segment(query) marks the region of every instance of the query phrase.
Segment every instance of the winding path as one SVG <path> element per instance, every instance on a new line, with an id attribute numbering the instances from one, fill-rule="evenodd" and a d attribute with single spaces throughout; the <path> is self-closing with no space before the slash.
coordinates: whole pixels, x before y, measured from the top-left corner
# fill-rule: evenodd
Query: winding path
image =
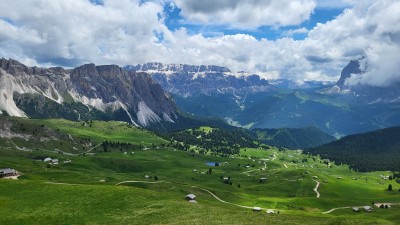
<path id="1" fill-rule="evenodd" d="M 121 182 L 120 182 L 114 185 L 117 186 L 122 184 L 133 183 L 148 183 L 152 184 L 157 183 L 167 183 L 163 181 L 123 181 Z"/>
<path id="2" fill-rule="evenodd" d="M 233 203 L 225 201 L 220 198 L 213 193 L 209 190 L 196 186 L 190 186 L 190 187 L 199 189 L 204 191 L 208 193 L 218 201 L 222 203 L 228 204 L 236 206 L 243 208 L 249 209 L 253 209 L 255 207 L 246 206 Z M 129 183 L 166 183 L 168 182 L 160 181 L 154 181 L 156 182 L 148 181 L 124 181 L 116 184 L 114 185 L 119 185 Z M 264 208 L 262 208 L 260 207 L 261 210 L 267 210 Z M 269 210 L 278 210 L 276 209 L 267 209 Z"/>
<path id="3" fill-rule="evenodd" d="M 282 164 L 286 167 L 284 168 L 288 168 L 289 167 L 285 164 Z"/>
<path id="4" fill-rule="evenodd" d="M 214 198 L 220 202 L 233 205 L 244 208 L 249 209 L 253 209 L 253 207 L 245 206 L 241 205 L 228 202 L 225 201 L 221 199 L 213 193 L 210 191 L 206 189 L 199 187 L 195 186 L 191 186 L 192 188 L 196 188 L 204 191 L 208 193 L 214 197 Z M 262 207 L 261 209 L 263 209 Z"/>
<path id="5" fill-rule="evenodd" d="M 313 190 L 315 193 L 316 191 L 317 197 L 318 199 L 320 197 L 320 193 L 318 192 L 318 188 L 320 184 L 320 182 L 316 181 L 317 184 L 316 185 L 314 189 Z"/>
<path id="6" fill-rule="evenodd" d="M 341 207 L 333 208 L 325 212 L 322 213 L 324 214 L 328 214 L 336 210 L 341 209 L 346 209 L 355 207 L 359 208 L 363 208 L 365 206 L 344 206 L 346 207 Z"/>

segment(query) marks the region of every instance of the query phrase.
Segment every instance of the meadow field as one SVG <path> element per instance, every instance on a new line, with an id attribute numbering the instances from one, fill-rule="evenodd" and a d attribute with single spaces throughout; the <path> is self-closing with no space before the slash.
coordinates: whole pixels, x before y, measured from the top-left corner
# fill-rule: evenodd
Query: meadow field
<path id="1" fill-rule="evenodd" d="M 21 146 L 28 141 L 11 138 L 19 147 L 12 146 L 9 140 L 1 139 L 0 156 L 0 168 L 14 168 L 23 174 L 16 180 L 0 179 L 0 224 L 267 224 L 400 224 L 400 198 L 399 185 L 393 180 L 381 179 L 393 173 L 387 171 L 360 173 L 350 169 L 347 165 L 337 165 L 315 156 L 305 155 L 299 150 L 290 150 L 267 146 L 259 148 L 243 148 L 238 155 L 223 157 L 200 154 L 194 151 L 180 151 L 164 144 L 169 143 L 150 132 L 115 122 L 110 123 L 95 121 L 86 124 L 61 120 L 24 122 L 28 129 L 37 125 L 53 128 L 71 136 L 77 145 L 73 155 L 65 153 L 67 148 L 57 151 L 45 145 L 47 149 L 42 149 L 39 143 L 33 143 L 22 151 Z M 104 141 L 131 143 L 131 147 L 110 147 L 105 153 L 99 146 L 90 151 L 95 154 L 75 154 L 79 151 L 77 139 L 90 137 L 97 145 Z M 352 206 L 362 207 L 367 205 L 375 207 L 373 212 L 352 212 Z M 57 158 L 61 162 L 57 165 L 51 165 L 40 160 L 45 157 Z M 184 198 L 189 192 L 196 195 L 197 204 L 187 202 Z M 383 209 L 372 205 L 373 202 L 391 204 L 391 208 Z M 261 212 L 254 212 L 252 207 L 261 207 Z M 393 185 L 393 191 L 387 190 L 389 184 Z M 275 213 L 266 214 L 267 209 Z M 201 128 L 208 132 L 212 130 Z"/>

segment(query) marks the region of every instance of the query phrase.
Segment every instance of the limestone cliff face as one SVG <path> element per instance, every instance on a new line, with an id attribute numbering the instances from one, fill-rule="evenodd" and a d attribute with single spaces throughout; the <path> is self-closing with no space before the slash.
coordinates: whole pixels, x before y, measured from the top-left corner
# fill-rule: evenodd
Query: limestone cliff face
<path id="1" fill-rule="evenodd" d="M 150 75 L 127 70 L 115 65 L 97 66 L 93 64 L 88 64 L 69 70 L 58 67 L 48 68 L 28 67 L 14 60 L 0 59 L 0 110 L 8 115 L 46 118 L 50 117 L 65 117 L 69 119 L 82 119 L 91 118 L 124 120 L 140 126 L 148 126 L 154 123 L 161 123 L 165 122 L 172 123 L 178 118 L 175 105 L 159 84 L 153 81 Z"/>
<path id="2" fill-rule="evenodd" d="M 232 73 L 228 68 L 212 65 L 202 65 L 198 66 L 194 65 L 177 64 L 147 63 L 145 64 L 140 64 L 135 66 L 131 65 L 126 66 L 125 69 L 132 71 L 145 72 L 151 74 L 153 79 L 155 80 L 168 92 L 182 96 L 189 96 L 197 94 L 204 94 L 209 95 L 221 93 L 226 93 L 244 95 L 251 93 L 266 92 L 273 90 L 273 86 L 266 80 L 257 75 L 249 75 L 244 72 Z"/>

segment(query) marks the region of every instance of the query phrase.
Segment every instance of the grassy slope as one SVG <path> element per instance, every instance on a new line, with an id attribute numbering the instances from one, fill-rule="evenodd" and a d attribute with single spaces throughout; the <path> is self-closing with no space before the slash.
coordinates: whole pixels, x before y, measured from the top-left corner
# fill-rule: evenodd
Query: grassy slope
<path id="1" fill-rule="evenodd" d="M 335 207 L 358 205 L 367 205 L 374 201 L 400 202 L 400 193 L 384 191 L 389 183 L 397 189 L 399 185 L 379 178 L 379 172 L 371 173 L 357 173 L 343 166 L 329 168 L 318 159 L 303 155 L 296 151 L 278 151 L 275 147 L 267 151 L 259 149 L 243 149 L 240 157 L 230 158 L 222 158 L 205 155 L 196 155 L 171 149 L 136 150 L 125 155 L 118 152 L 97 154 L 93 156 L 70 156 L 40 151 L 29 152 L 17 151 L 12 148 L 0 148 L 0 167 L 12 167 L 25 174 L 20 181 L 12 181 L 0 180 L 0 224 L 100 224 L 147 224 L 151 223 L 180 224 L 224 224 L 228 223 L 241 224 L 271 222 L 275 224 L 300 224 L 306 222 L 312 224 L 332 224 L 399 223 L 400 208 L 396 207 L 372 213 L 353 214 L 347 209 L 338 210 L 326 216 L 323 212 Z M 91 127 L 75 127 L 67 121 L 52 120 L 44 122 L 46 126 L 57 127 L 61 130 L 66 130 L 74 136 L 87 135 L 98 141 L 104 139 L 117 137 L 136 143 L 146 139 L 150 142 L 164 142 L 152 134 L 136 129 L 130 134 L 126 128 L 117 129 L 118 123 L 112 125 L 114 133 L 108 133 L 110 123 L 102 124 L 96 120 Z M 250 210 L 218 202 L 207 193 L 190 186 L 197 186 L 209 189 L 225 201 L 248 206 L 259 206 L 265 208 L 277 208 L 282 212 L 278 215 L 268 216 L 263 213 L 254 213 Z M 73 159 L 71 164 L 62 164 L 48 168 L 45 163 L 33 160 L 37 154 L 44 154 L 61 159 Z M 149 184 L 139 183 L 131 184 L 127 187 L 113 186 L 118 182 L 128 180 L 138 180 L 147 181 L 142 177 L 146 174 L 157 178 L 165 183 Z M 312 190 L 315 186 L 314 175 L 318 176 L 320 181 L 325 180 L 329 183 L 321 183 L 319 190 L 321 198 L 317 199 Z M 189 204 L 181 199 L 188 193 L 195 193 L 198 197 L 199 204 Z M 201 175 L 209 169 L 205 162 L 229 162 L 218 167 L 212 167 L 212 175 Z M 220 176 L 229 176 L 234 185 L 222 184 Z M 65 185 L 49 184 L 45 182 L 59 182 L 81 185 Z M 259 177 L 268 177 L 268 183 L 259 184 Z M 267 170 L 259 170 L 265 165 L 262 159 L 266 159 Z M 143 136 L 143 138 L 129 139 L 129 136 Z M 305 158 L 308 162 L 300 163 Z M 359 180 L 351 180 L 354 176 Z M 252 167 L 246 169 L 247 164 Z"/>

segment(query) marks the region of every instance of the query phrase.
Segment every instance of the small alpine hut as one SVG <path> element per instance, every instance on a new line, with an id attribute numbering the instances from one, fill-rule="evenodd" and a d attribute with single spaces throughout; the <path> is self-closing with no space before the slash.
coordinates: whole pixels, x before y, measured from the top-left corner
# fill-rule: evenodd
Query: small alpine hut
<path id="1" fill-rule="evenodd" d="M 375 210 L 370 206 L 365 206 L 363 207 L 366 212 L 371 212 Z"/>
<path id="2" fill-rule="evenodd" d="M 185 196 L 185 200 L 186 200 L 191 203 L 197 203 L 196 199 L 195 201 L 196 195 L 192 194 L 189 194 Z"/>
<path id="3" fill-rule="evenodd" d="M 6 168 L 4 169 L 0 169 L 0 177 L 6 177 L 17 176 L 18 174 L 19 173 L 15 170 L 10 168 Z"/>
<path id="4" fill-rule="evenodd" d="M 261 208 L 259 207 L 253 207 L 253 211 L 261 211 Z"/>

